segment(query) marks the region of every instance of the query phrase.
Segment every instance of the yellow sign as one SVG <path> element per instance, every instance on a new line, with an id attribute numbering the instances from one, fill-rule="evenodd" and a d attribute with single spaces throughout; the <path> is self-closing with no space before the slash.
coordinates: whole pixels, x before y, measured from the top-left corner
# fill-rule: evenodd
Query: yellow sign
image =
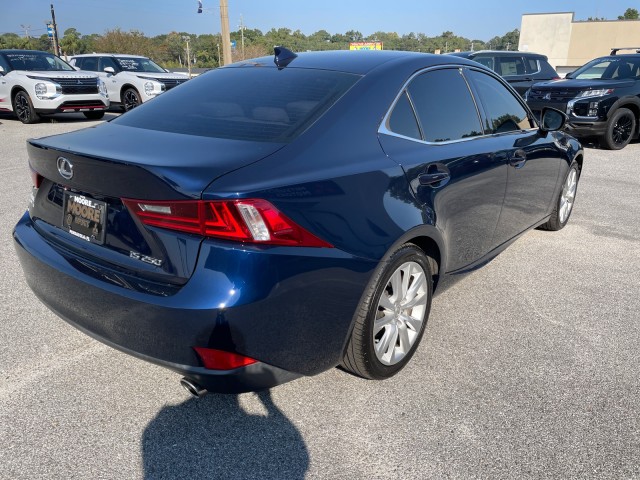
<path id="1" fill-rule="evenodd" d="M 351 42 L 349 50 L 383 50 L 383 42 Z"/>

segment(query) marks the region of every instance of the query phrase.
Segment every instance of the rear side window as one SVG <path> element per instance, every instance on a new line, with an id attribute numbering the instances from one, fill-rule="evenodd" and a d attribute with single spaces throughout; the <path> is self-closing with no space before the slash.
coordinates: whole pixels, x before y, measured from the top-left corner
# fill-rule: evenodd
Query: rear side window
<path id="1" fill-rule="evenodd" d="M 473 60 L 487 67 L 492 70 L 496 71 L 494 59 L 493 57 L 483 56 L 478 56 L 473 58 Z"/>
<path id="2" fill-rule="evenodd" d="M 482 130 L 477 110 L 467 84 L 458 69 L 444 69 L 424 73 L 416 77 L 407 88 L 415 107 L 425 140 L 429 142 L 441 142 L 452 141 L 482 135 Z"/>
<path id="3" fill-rule="evenodd" d="M 199 76 L 118 118 L 113 122 L 134 127 L 193 135 L 233 139 L 272 142 L 290 142 L 307 128 L 339 99 L 361 76 L 331 71 L 288 68 L 280 70 L 270 67 L 236 67 L 218 69 Z"/>
<path id="4" fill-rule="evenodd" d="M 526 58 L 525 56 L 525 61 L 526 73 L 529 74 L 537 73 L 541 70 L 539 60 L 538 60 L 534 58 Z"/>
<path id="5" fill-rule="evenodd" d="M 516 56 L 511 57 L 499 57 L 499 69 L 496 71 L 502 76 L 525 75 L 525 66 L 522 57 Z"/>
<path id="6" fill-rule="evenodd" d="M 496 134 L 529 129 L 533 127 L 527 111 L 516 97 L 503 85 L 499 81 L 487 74 L 471 69 L 468 73 L 477 91 L 487 117 L 485 128 L 485 133 L 490 134 Z"/>
<path id="7" fill-rule="evenodd" d="M 421 135 L 413 109 L 405 91 L 398 100 L 389 118 L 389 122 L 387 127 L 390 131 L 410 138 L 421 139 Z"/>
<path id="8" fill-rule="evenodd" d="M 98 58 L 96 57 L 84 57 L 80 66 L 82 70 L 93 71 L 98 71 Z"/>

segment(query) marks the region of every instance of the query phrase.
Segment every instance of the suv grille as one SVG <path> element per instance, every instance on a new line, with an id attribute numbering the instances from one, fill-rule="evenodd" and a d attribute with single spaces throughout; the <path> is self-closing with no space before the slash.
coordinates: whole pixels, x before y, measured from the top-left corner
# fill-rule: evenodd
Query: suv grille
<path id="1" fill-rule="evenodd" d="M 529 93 L 528 98 L 531 100 L 543 101 L 562 102 L 566 102 L 574 98 L 578 92 L 576 90 L 570 89 L 547 90 L 535 89 L 532 88 Z M 550 95 L 550 98 L 545 98 L 546 95 Z"/>
<path id="2" fill-rule="evenodd" d="M 94 94 L 98 93 L 98 78 L 51 78 L 51 81 L 55 82 L 61 85 L 63 94 Z"/>
<path id="3" fill-rule="evenodd" d="M 183 79 L 158 79 L 158 81 L 159 81 L 165 85 L 165 89 L 168 90 L 187 81 L 187 79 L 181 80 Z"/>

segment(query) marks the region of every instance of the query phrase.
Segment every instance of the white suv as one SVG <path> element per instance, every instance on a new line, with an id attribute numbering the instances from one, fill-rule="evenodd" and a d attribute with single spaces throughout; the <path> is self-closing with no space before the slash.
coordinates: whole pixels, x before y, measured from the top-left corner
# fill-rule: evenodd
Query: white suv
<path id="1" fill-rule="evenodd" d="M 43 51 L 23 50 L 0 50 L 0 111 L 14 112 L 20 121 L 26 124 L 37 122 L 43 114 L 70 112 L 82 112 L 88 119 L 101 119 L 110 104 L 104 82 L 94 73 L 78 71 L 55 55 Z"/>
<path id="2" fill-rule="evenodd" d="M 86 54 L 71 57 L 70 63 L 79 68 L 86 71 L 96 72 L 106 84 L 112 104 L 120 104 L 127 111 L 188 80 L 186 75 L 170 73 L 148 58 L 140 56 L 117 54 Z"/>

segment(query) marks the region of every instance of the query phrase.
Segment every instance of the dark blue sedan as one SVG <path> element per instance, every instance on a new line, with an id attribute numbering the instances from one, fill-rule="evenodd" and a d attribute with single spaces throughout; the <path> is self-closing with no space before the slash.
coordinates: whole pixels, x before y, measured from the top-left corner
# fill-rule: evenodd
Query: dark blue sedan
<path id="1" fill-rule="evenodd" d="M 277 47 L 275 56 L 245 61 L 207 73 L 108 123 L 76 132 L 29 141 L 27 146 L 34 187 L 29 209 L 14 228 L 15 245 L 30 288 L 49 308 L 74 326 L 110 346 L 183 374 L 182 384 L 196 396 L 208 391 L 235 392 L 267 388 L 304 375 L 314 375 L 338 365 L 370 380 L 388 378 L 404 367 L 416 350 L 425 329 L 433 295 L 489 261 L 524 232 L 537 226 L 556 231 L 568 223 L 584 156 L 579 142 L 561 132 L 566 117 L 555 109 L 544 110 L 539 126 L 517 93 L 493 72 L 463 58 L 401 52 L 322 52 L 297 55 Z"/>

